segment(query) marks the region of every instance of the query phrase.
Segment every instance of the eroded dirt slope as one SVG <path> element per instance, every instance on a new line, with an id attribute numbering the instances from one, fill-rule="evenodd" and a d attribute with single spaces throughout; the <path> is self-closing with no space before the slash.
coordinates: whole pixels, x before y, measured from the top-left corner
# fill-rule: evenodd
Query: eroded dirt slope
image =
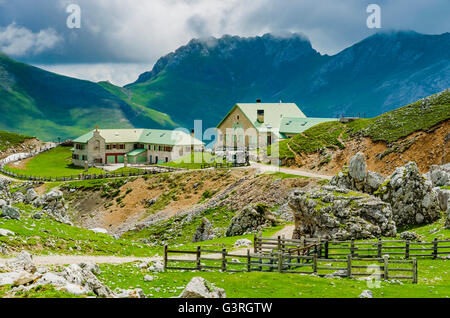
<path id="1" fill-rule="evenodd" d="M 392 173 L 396 167 L 402 166 L 410 161 L 415 161 L 422 173 L 428 172 L 430 166 L 436 164 L 442 164 L 450 162 L 450 119 L 426 131 L 419 131 L 414 133 L 391 144 L 383 142 L 373 142 L 370 138 L 360 137 L 355 138 L 348 141 L 342 141 L 345 146 L 343 150 L 330 150 L 328 149 L 310 154 L 306 154 L 297 155 L 296 161 L 292 160 L 287 165 L 291 167 L 300 166 L 305 168 L 325 174 L 333 175 L 342 169 L 357 152 L 363 152 L 366 157 L 366 161 L 369 170 L 378 172 L 386 176 Z"/>

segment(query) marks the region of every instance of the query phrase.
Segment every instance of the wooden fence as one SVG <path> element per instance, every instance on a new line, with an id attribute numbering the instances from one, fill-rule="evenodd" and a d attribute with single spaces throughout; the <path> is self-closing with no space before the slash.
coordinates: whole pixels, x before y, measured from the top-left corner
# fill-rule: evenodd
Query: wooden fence
<path id="1" fill-rule="evenodd" d="M 218 169 L 223 168 L 243 167 L 249 165 L 249 163 L 205 163 L 201 165 L 201 169 L 214 168 Z"/>
<path id="2" fill-rule="evenodd" d="M 177 171 L 181 169 L 169 167 L 161 167 L 159 166 L 152 169 L 140 169 L 132 170 L 125 172 L 107 172 L 100 174 L 82 174 L 66 176 L 40 176 L 21 174 L 10 171 L 1 166 L 0 171 L 4 174 L 14 178 L 22 180 L 37 181 L 49 181 L 47 182 L 64 181 L 86 180 L 93 179 L 102 179 L 124 177 L 139 176 L 164 173 Z"/>
<path id="3" fill-rule="evenodd" d="M 353 240 L 346 241 L 326 240 L 319 238 L 284 239 L 284 237 L 270 238 L 254 235 L 254 253 L 261 253 L 273 251 L 277 251 L 288 252 L 293 249 L 309 247 L 308 255 L 318 255 L 319 258 L 329 259 L 338 258 L 343 258 L 349 255 L 358 258 L 382 258 L 384 255 L 388 255 L 392 258 L 401 258 L 408 259 L 412 257 L 430 257 L 434 259 L 441 255 L 450 255 L 450 239 L 441 240 L 435 239 L 430 242 L 414 242 L 407 240 L 385 240 L 379 239 L 375 241 L 357 242 Z"/>
<path id="4" fill-rule="evenodd" d="M 164 249 L 164 268 L 171 270 L 201 271 L 206 270 L 219 270 L 223 272 L 272 272 L 298 274 L 314 274 L 322 277 L 328 275 L 343 277 L 370 277 L 382 279 L 401 279 L 410 280 L 416 284 L 418 279 L 417 262 L 415 258 L 411 260 L 390 260 L 388 256 L 381 258 L 360 258 L 349 255 L 343 259 L 322 259 L 316 255 L 301 255 L 294 253 L 290 253 L 271 251 L 270 254 L 252 253 L 248 249 L 246 254 L 230 253 L 224 248 L 220 250 L 209 250 L 198 246 L 195 251 L 186 251 L 169 249 L 167 244 Z M 172 255 L 178 255 L 175 259 Z"/>

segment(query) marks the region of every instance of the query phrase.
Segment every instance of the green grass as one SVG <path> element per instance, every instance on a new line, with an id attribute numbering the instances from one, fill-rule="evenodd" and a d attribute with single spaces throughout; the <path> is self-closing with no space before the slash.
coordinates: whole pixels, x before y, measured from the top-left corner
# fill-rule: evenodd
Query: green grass
<path id="1" fill-rule="evenodd" d="M 118 287 L 123 288 L 140 287 L 148 297 L 163 298 L 178 296 L 189 281 L 197 275 L 204 278 L 218 287 L 223 288 L 229 298 L 352 298 L 356 298 L 364 290 L 370 289 L 373 293 L 375 298 L 407 298 L 448 297 L 450 293 L 450 279 L 448 261 L 440 260 L 419 260 L 418 265 L 419 281 L 417 286 L 405 281 L 403 285 L 390 283 L 382 281 L 379 288 L 369 288 L 366 281 L 345 278 L 339 279 L 330 279 L 306 275 L 253 272 L 247 273 L 195 272 L 168 271 L 160 273 L 148 273 L 155 277 L 153 281 L 145 282 L 143 278 L 147 272 L 136 267 L 132 264 L 110 265 L 100 265 L 102 272 L 99 277 L 103 281 L 112 289 Z"/>
<path id="2" fill-rule="evenodd" d="M 87 295 L 78 296 L 62 290 L 57 290 L 54 286 L 48 285 L 41 285 L 33 288 L 27 291 L 16 291 L 13 295 L 14 298 L 86 298 Z M 11 290 L 12 286 L 7 285 L 0 287 L 0 297 L 4 296 Z"/>
<path id="3" fill-rule="evenodd" d="M 60 223 L 48 218 L 37 220 L 22 216 L 21 220 L 8 220 L 0 219 L 0 228 L 12 231 L 17 235 L 8 237 L 0 237 L 0 244 L 3 244 L 13 250 L 19 251 L 23 249 L 30 251 L 34 254 L 40 254 L 44 255 L 56 253 L 61 254 L 86 255 L 106 255 L 129 256 L 140 256 L 144 257 L 154 255 L 156 250 L 138 242 L 122 239 L 117 240 L 108 235 L 94 232 L 89 230 Z M 32 214 L 32 207 L 17 206 L 23 210 L 28 210 L 24 214 Z"/>
<path id="4" fill-rule="evenodd" d="M 201 169 L 201 165 L 207 163 L 224 163 L 223 159 L 213 156 L 208 153 L 194 152 L 189 155 L 174 161 L 162 164 L 160 165 L 170 167 L 186 169 Z"/>
<path id="5" fill-rule="evenodd" d="M 5 169 L 15 173 L 29 176 L 52 177 L 58 177 L 76 175 L 81 173 L 94 174 L 100 174 L 105 172 L 101 169 L 95 168 L 91 168 L 85 173 L 83 168 L 77 167 L 72 164 L 72 157 L 71 147 L 59 146 L 48 151 L 42 153 L 32 158 L 26 165 L 25 169 L 16 168 L 13 163 L 6 166 Z"/>

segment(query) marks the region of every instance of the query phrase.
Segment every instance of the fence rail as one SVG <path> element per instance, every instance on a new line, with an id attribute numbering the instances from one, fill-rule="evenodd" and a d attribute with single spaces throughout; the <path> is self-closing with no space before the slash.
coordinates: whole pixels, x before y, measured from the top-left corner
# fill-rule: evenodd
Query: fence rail
<path id="1" fill-rule="evenodd" d="M 385 255 L 389 255 L 392 258 L 401 258 L 408 259 L 412 257 L 430 257 L 434 259 L 441 255 L 450 255 L 450 239 L 439 240 L 435 239 L 430 242 L 415 242 L 407 240 L 384 240 L 380 239 L 376 241 L 358 242 L 354 240 L 345 241 L 327 240 L 319 238 L 284 239 L 284 237 L 270 238 L 254 235 L 254 253 L 261 253 L 273 251 L 278 251 L 287 252 L 298 249 L 304 249 L 310 254 L 318 255 L 319 258 L 331 259 L 338 257 L 342 258 L 348 255 L 361 258 L 381 258 Z"/>
<path id="2" fill-rule="evenodd" d="M 224 247 L 221 251 L 203 249 L 199 245 L 195 251 L 186 251 L 169 249 L 167 244 L 164 249 L 164 268 L 171 270 L 190 270 L 194 271 L 211 270 L 219 270 L 223 272 L 272 272 L 298 274 L 314 274 L 318 276 L 322 276 L 330 275 L 342 277 L 370 277 L 388 280 L 389 279 L 400 279 L 411 280 L 413 284 L 418 282 L 417 260 L 415 258 L 411 260 L 396 261 L 390 260 L 387 255 L 381 258 L 367 258 L 353 257 L 349 255 L 344 259 L 327 259 L 319 258 L 317 254 L 313 255 L 297 255 L 280 251 L 271 251 L 270 254 L 252 253 L 248 249 L 246 254 L 229 253 Z M 169 254 L 174 254 L 181 255 L 181 257 L 171 258 Z"/>
<path id="3" fill-rule="evenodd" d="M 241 167 L 247 166 L 250 164 L 248 163 L 205 163 L 201 165 L 201 169 L 214 168 L 218 169 L 220 168 L 224 168 Z"/>
<path id="4" fill-rule="evenodd" d="M 100 174 L 82 174 L 66 176 L 38 176 L 15 173 L 4 168 L 3 164 L 0 168 L 0 171 L 4 174 L 8 176 L 12 177 L 16 179 L 34 181 L 48 181 L 46 182 L 65 181 L 87 180 L 94 179 L 103 179 L 123 177 L 142 176 L 147 175 L 164 173 L 177 171 L 180 170 L 175 168 L 169 167 L 156 167 L 153 169 L 136 169 L 136 171 L 120 172 L 107 172 Z"/>

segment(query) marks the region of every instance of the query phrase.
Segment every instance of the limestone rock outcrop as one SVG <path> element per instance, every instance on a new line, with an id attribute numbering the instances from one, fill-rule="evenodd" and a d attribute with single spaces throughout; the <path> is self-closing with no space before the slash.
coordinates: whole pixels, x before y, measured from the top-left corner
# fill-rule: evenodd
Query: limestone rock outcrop
<path id="1" fill-rule="evenodd" d="M 207 218 L 203 217 L 201 223 L 197 228 L 192 240 L 193 243 L 198 242 L 210 240 L 214 238 L 215 237 L 212 224 L 211 223 Z"/>
<path id="2" fill-rule="evenodd" d="M 336 186 L 341 188 L 345 188 L 362 192 L 372 194 L 382 185 L 384 178 L 378 173 L 366 170 L 364 154 L 359 151 L 355 156 L 351 158 L 349 166 L 332 178 L 330 185 Z"/>
<path id="3" fill-rule="evenodd" d="M 294 212 L 295 228 L 293 238 L 308 237 L 320 237 L 340 240 L 373 238 L 383 236 L 396 236 L 396 226 L 393 220 L 391 206 L 377 198 L 370 195 L 332 186 L 325 186 L 318 190 L 308 192 L 299 190 L 292 191 L 289 197 L 289 204 Z"/>
<path id="4" fill-rule="evenodd" d="M 276 219 L 271 212 L 268 206 L 261 204 L 254 205 L 250 205 L 246 207 L 236 215 L 232 219 L 228 228 L 226 232 L 226 236 L 236 236 L 246 234 L 244 233 L 257 232 L 263 228 L 276 224 Z"/>
<path id="5" fill-rule="evenodd" d="M 380 188 L 374 194 L 382 199 L 382 200 L 391 204 L 395 222 L 397 226 L 424 224 L 430 223 L 440 218 L 440 210 L 436 194 L 432 188 L 432 182 L 428 181 L 425 177 L 421 175 L 417 166 L 414 162 L 408 162 L 405 166 L 397 168 L 392 175 L 388 177 Z"/>

